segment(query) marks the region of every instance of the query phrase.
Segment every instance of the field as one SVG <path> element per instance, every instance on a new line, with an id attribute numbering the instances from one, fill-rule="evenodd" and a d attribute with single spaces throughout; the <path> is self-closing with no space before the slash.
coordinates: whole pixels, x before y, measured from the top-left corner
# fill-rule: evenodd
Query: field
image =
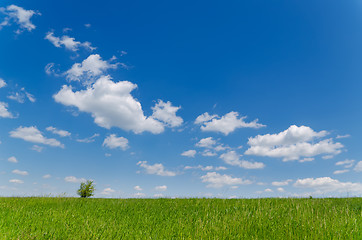
<path id="1" fill-rule="evenodd" d="M 0 198 L 0 239 L 362 239 L 362 198 L 325 199 L 173 199 L 90 199 L 68 198 Z"/>

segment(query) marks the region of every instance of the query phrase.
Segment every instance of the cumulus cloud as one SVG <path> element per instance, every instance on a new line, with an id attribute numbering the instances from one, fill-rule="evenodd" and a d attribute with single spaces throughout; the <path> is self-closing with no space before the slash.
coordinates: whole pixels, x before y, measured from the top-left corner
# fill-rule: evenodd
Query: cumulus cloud
<path id="1" fill-rule="evenodd" d="M 347 159 L 343 161 L 339 161 L 335 163 L 337 164 L 334 165 L 339 166 L 344 166 L 346 168 L 351 168 L 353 165 L 355 161 L 356 160 L 351 160 Z"/>
<path id="2" fill-rule="evenodd" d="M 276 191 L 281 192 L 285 192 L 284 188 L 280 187 L 276 189 L 278 190 Z"/>
<path id="3" fill-rule="evenodd" d="M 202 139 L 197 143 L 196 144 L 197 147 L 209 148 L 213 148 L 216 143 L 216 139 L 215 141 L 212 137 L 207 137 L 209 138 L 204 138 Z"/>
<path id="4" fill-rule="evenodd" d="M 63 37 L 58 37 L 54 36 L 54 32 L 53 31 L 49 31 L 51 32 L 46 33 L 45 39 L 49 40 L 55 47 L 59 48 L 63 46 L 64 47 L 68 50 L 75 52 L 79 50 L 80 47 L 82 47 L 88 50 L 92 51 L 96 49 L 97 48 L 92 47 L 90 42 L 86 42 L 88 41 L 82 43 L 78 41 L 75 41 L 75 38 L 70 37 L 66 35 L 61 36 Z"/>
<path id="5" fill-rule="evenodd" d="M 73 92 L 72 87 L 64 85 L 60 91 L 53 96 L 55 101 L 64 105 L 77 107 L 79 111 L 91 113 L 96 124 L 102 127 L 109 129 L 112 127 L 118 127 L 124 130 L 139 133 L 146 131 L 156 134 L 158 134 L 164 131 L 164 127 L 162 123 L 151 117 L 146 117 L 143 112 L 141 105 L 130 93 L 137 87 L 137 85 L 127 81 L 113 82 L 109 76 L 103 76 L 96 81 L 93 85 L 85 90 L 82 90 Z"/>
<path id="6" fill-rule="evenodd" d="M 146 194 L 139 192 L 134 194 L 133 193 L 133 197 L 137 198 L 141 198 L 146 196 Z"/>
<path id="7" fill-rule="evenodd" d="M 183 121 L 184 120 L 180 117 L 176 116 L 176 112 L 182 107 L 178 107 L 172 106 L 171 102 L 164 102 L 161 100 L 159 100 L 154 107 L 152 107 L 153 112 L 152 116 L 153 118 L 163 122 L 166 125 L 170 127 L 177 127 L 182 125 Z"/>
<path id="8" fill-rule="evenodd" d="M 2 88 L 6 86 L 7 85 L 5 81 L 1 78 L 0 79 L 0 88 Z"/>
<path id="9" fill-rule="evenodd" d="M 7 96 L 7 98 L 18 102 L 19 103 L 24 103 L 27 98 L 32 103 L 36 102 L 36 98 L 31 94 L 24 89 L 26 88 L 21 88 L 19 92 L 14 92 L 10 94 L 12 95 Z"/>
<path id="10" fill-rule="evenodd" d="M 315 160 L 315 158 L 304 158 L 298 161 L 302 163 L 305 162 L 310 162 Z"/>
<path id="11" fill-rule="evenodd" d="M 64 145 L 57 140 L 52 138 L 48 138 L 44 137 L 40 131 L 34 126 L 28 127 L 23 127 L 21 126 L 16 129 L 15 130 L 10 132 L 10 136 L 14 138 L 19 138 L 29 142 L 35 143 L 39 143 L 55 147 L 59 147 L 64 148 Z"/>
<path id="12" fill-rule="evenodd" d="M 161 185 L 163 186 L 156 186 L 155 189 L 157 191 L 166 191 L 167 190 L 167 186 L 165 185 Z"/>
<path id="13" fill-rule="evenodd" d="M 74 176 L 68 176 L 63 179 L 67 182 L 75 183 L 79 183 L 86 182 L 86 179 L 82 178 L 78 178 Z"/>
<path id="14" fill-rule="evenodd" d="M 190 150 L 186 151 L 182 153 L 181 152 L 181 156 L 189 157 L 193 157 L 191 158 L 195 157 L 195 156 L 197 152 L 194 150 Z"/>
<path id="15" fill-rule="evenodd" d="M 129 148 L 128 141 L 126 138 L 122 137 L 118 137 L 114 134 L 112 134 L 108 136 L 104 139 L 103 146 L 105 146 L 111 149 L 119 148 L 123 150 L 124 151 Z"/>
<path id="16" fill-rule="evenodd" d="M 217 154 L 216 153 L 211 151 L 212 150 L 207 149 L 205 150 L 201 153 L 202 156 L 209 157 L 217 156 Z"/>
<path id="17" fill-rule="evenodd" d="M 8 162 L 14 163 L 18 163 L 18 159 L 17 161 L 16 157 L 13 156 L 8 158 Z"/>
<path id="18" fill-rule="evenodd" d="M 151 165 L 147 164 L 147 161 L 140 161 L 136 164 L 138 165 L 143 168 L 144 168 L 147 174 L 152 174 L 162 176 L 176 176 L 176 173 L 174 172 L 165 170 L 165 168 L 161 163 L 157 163 L 153 165 Z"/>
<path id="19" fill-rule="evenodd" d="M 277 134 L 258 135 L 258 136 L 249 138 L 248 144 L 251 147 L 244 153 L 248 155 L 264 156 L 276 158 L 283 158 L 283 161 L 299 160 L 302 157 L 312 157 L 323 154 L 334 155 L 339 154 L 344 146 L 338 142 L 334 143 L 332 139 L 327 139 L 315 142 L 316 139 L 326 136 L 329 133 L 325 131 L 315 132 L 310 127 L 302 126 L 300 127 L 293 125 L 286 130 Z"/>
<path id="20" fill-rule="evenodd" d="M 71 135 L 71 133 L 65 130 L 61 130 L 51 126 L 50 126 L 46 128 L 46 130 L 53 133 L 54 134 L 56 134 L 60 136 L 61 137 L 67 137 Z"/>
<path id="21" fill-rule="evenodd" d="M 348 138 L 352 136 L 350 134 L 346 134 L 344 135 L 338 135 L 337 134 L 336 139 Z"/>
<path id="22" fill-rule="evenodd" d="M 115 192 L 115 190 L 111 188 L 107 188 L 103 189 L 103 191 L 99 194 L 106 195 L 110 195 Z"/>
<path id="23" fill-rule="evenodd" d="M 201 115 L 196 118 L 195 123 L 202 124 L 201 129 L 202 131 L 219 132 L 225 134 L 223 135 L 227 135 L 239 128 L 258 128 L 265 127 L 265 125 L 258 123 L 258 119 L 248 123 L 244 121 L 246 118 L 246 116 L 239 117 L 239 113 L 235 112 L 231 112 L 221 117 L 221 118 L 215 115 L 210 116 L 207 112 Z"/>
<path id="24" fill-rule="evenodd" d="M 5 118 L 15 118 L 13 114 L 10 112 L 9 112 L 8 108 L 8 104 L 4 102 L 0 102 L 0 117 Z"/>
<path id="25" fill-rule="evenodd" d="M 51 178 L 51 175 L 49 174 L 45 174 L 47 175 L 43 175 L 42 179 L 43 177 L 43 179 L 47 179 Z"/>
<path id="26" fill-rule="evenodd" d="M 290 179 L 283 181 L 273 181 L 272 184 L 274 186 L 285 186 L 289 184 L 289 182 L 292 182 L 292 180 Z"/>
<path id="27" fill-rule="evenodd" d="M 27 171 L 23 171 L 16 169 L 12 171 L 12 173 L 20 175 L 25 176 L 29 174 Z"/>
<path id="28" fill-rule="evenodd" d="M 11 25 L 12 21 L 19 25 L 20 29 L 17 30 L 16 33 L 20 33 L 25 30 L 29 31 L 29 32 L 35 29 L 37 27 L 30 21 L 32 16 L 37 15 L 42 15 L 38 12 L 33 10 L 25 10 L 24 8 L 14 5 L 10 5 L 5 8 L 0 8 L 0 13 L 2 13 L 6 16 L 4 20 L 0 23 L 0 31 L 3 26 L 7 26 Z"/>
<path id="29" fill-rule="evenodd" d="M 211 120 L 218 117 L 218 115 L 209 115 L 209 114 L 207 111 L 206 113 L 199 115 L 194 122 L 195 124 L 199 124 L 210 121 Z"/>
<path id="30" fill-rule="evenodd" d="M 244 185 L 253 183 L 249 180 L 244 180 L 240 178 L 233 178 L 232 176 L 224 174 L 224 175 L 214 172 L 208 172 L 206 175 L 202 176 L 201 177 L 202 182 L 207 183 L 209 184 L 205 187 L 216 188 L 220 188 L 227 185 Z"/>
<path id="31" fill-rule="evenodd" d="M 362 161 L 359 161 L 354 168 L 354 171 L 358 172 L 362 172 Z"/>
<path id="32" fill-rule="evenodd" d="M 139 186 L 138 185 L 134 187 L 134 190 L 138 191 L 142 191 L 143 189 Z"/>
<path id="33" fill-rule="evenodd" d="M 334 174 L 341 174 L 351 171 L 347 169 L 343 169 L 345 170 L 337 170 L 332 173 Z"/>
<path id="34" fill-rule="evenodd" d="M 99 54 L 92 54 L 86 59 L 81 63 L 76 63 L 65 73 L 67 80 L 72 81 L 81 81 L 85 84 L 88 85 L 94 82 L 95 78 L 105 74 L 104 73 L 109 69 L 116 69 L 118 65 L 117 63 L 112 63 L 108 61 L 104 61 Z"/>
<path id="35" fill-rule="evenodd" d="M 52 75 L 57 76 L 55 77 L 59 77 L 61 75 L 59 69 L 56 69 L 55 67 L 55 63 L 48 63 L 45 67 L 44 69 L 47 75 L 51 76 Z"/>
<path id="36" fill-rule="evenodd" d="M 225 163 L 234 166 L 238 166 L 247 169 L 261 169 L 265 167 L 265 164 L 260 162 L 251 162 L 244 160 L 240 160 L 240 157 L 243 155 L 238 154 L 234 151 L 230 151 L 221 155 L 220 156 L 220 157 Z"/>
<path id="37" fill-rule="evenodd" d="M 24 181 L 17 179 L 13 179 L 9 180 L 10 183 L 21 184 L 25 183 L 24 182 Z"/>
<path id="38" fill-rule="evenodd" d="M 333 179 L 329 177 L 322 177 L 320 178 L 312 178 L 298 179 L 294 184 L 295 187 L 302 188 L 308 188 L 313 189 L 318 193 L 339 192 L 339 193 L 344 192 L 349 192 L 362 193 L 362 183 L 343 182 Z"/>
<path id="39" fill-rule="evenodd" d="M 31 149 L 32 150 L 39 152 L 41 152 L 44 148 L 38 145 L 33 145 Z"/>
<path id="40" fill-rule="evenodd" d="M 196 166 L 186 166 L 185 165 L 184 170 L 196 169 L 199 169 L 203 171 L 214 171 L 227 170 L 227 168 L 222 166 L 217 167 L 211 166 L 205 166 L 200 165 Z"/>
<path id="41" fill-rule="evenodd" d="M 99 134 L 95 133 L 97 134 L 95 134 L 90 137 L 82 139 L 78 139 L 75 141 L 85 143 L 90 143 L 95 141 L 95 138 L 99 136 Z"/>

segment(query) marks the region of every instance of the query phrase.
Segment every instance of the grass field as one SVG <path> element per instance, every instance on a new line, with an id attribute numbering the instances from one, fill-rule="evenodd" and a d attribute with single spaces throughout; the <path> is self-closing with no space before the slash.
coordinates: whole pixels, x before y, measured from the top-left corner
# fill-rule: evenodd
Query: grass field
<path id="1" fill-rule="evenodd" d="M 0 223 L 1 239 L 362 239 L 362 198 L 331 199 L 179 199 L 90 199 L 68 198 L 0 198 Z"/>

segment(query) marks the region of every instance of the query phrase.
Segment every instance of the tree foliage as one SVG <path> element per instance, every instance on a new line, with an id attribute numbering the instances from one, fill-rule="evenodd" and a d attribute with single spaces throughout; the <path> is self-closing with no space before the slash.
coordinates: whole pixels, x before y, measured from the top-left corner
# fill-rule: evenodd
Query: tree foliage
<path id="1" fill-rule="evenodd" d="M 87 182 L 82 182 L 79 189 L 78 188 L 77 194 L 82 198 L 86 198 L 90 197 L 94 195 L 95 187 L 94 189 L 93 181 L 89 180 L 85 181 Z"/>

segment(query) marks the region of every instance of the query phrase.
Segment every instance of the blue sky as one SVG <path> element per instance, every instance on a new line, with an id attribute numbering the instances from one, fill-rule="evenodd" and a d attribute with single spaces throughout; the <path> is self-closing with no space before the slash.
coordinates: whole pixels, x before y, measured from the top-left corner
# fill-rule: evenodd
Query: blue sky
<path id="1" fill-rule="evenodd" d="M 230 1 L 226 2 L 212 1 L 103 1 L 88 1 L 86 5 L 79 1 L 29 1 L 1 1 L 0 9 L 0 196 L 75 195 L 81 181 L 92 179 L 96 184 L 96 197 L 237 197 L 362 196 L 362 154 L 360 146 L 362 139 L 362 113 L 360 109 L 362 97 L 362 1 Z"/>

